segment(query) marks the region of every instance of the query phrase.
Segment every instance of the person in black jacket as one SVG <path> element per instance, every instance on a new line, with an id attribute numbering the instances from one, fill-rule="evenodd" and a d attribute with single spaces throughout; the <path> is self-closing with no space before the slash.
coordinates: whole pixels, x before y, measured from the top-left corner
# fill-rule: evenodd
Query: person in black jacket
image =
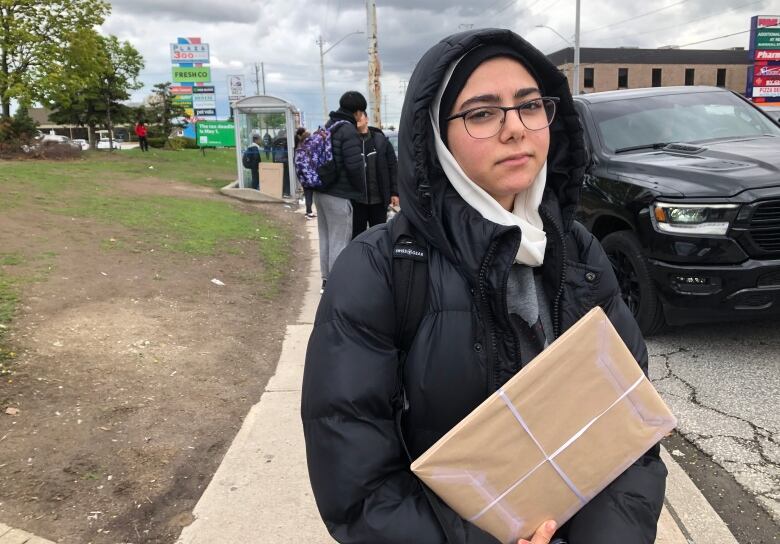
<path id="1" fill-rule="evenodd" d="M 395 151 L 381 129 L 369 125 L 367 112 L 361 112 L 357 122 L 358 131 L 361 135 L 365 168 L 365 192 L 363 198 L 352 201 L 353 213 L 353 239 L 368 228 L 386 222 L 388 205 L 399 206 L 399 201 L 397 189 L 397 160 Z"/>
<path id="2" fill-rule="evenodd" d="M 406 397 L 402 435 L 413 459 L 419 456 L 594 306 L 602 307 L 646 375 L 649 355 L 637 324 L 622 298 L 612 267 L 598 240 L 573 219 L 586 163 L 583 131 L 564 75 L 538 50 L 509 30 L 483 29 L 452 35 L 431 48 L 417 64 L 408 86 L 401 116 L 399 150 L 399 188 L 404 205 L 398 217 L 352 241 L 336 262 L 315 320 L 306 355 L 301 409 L 310 481 L 321 516 L 333 537 L 341 543 L 450 544 L 442 527 L 466 544 L 497 544 L 495 540 L 435 498 L 442 512 L 440 521 L 410 467 L 394 422 L 402 383 Z M 664 496 L 666 472 L 657 444 L 560 527 L 541 526 L 533 537 L 532 544 L 563 538 L 570 544 L 649 544 L 654 542 Z M 405 219 L 425 242 L 429 275 L 425 310 L 401 372 L 393 290 L 393 224 Z"/>
<path id="3" fill-rule="evenodd" d="M 363 95 L 356 91 L 348 91 L 341 96 L 338 110 L 331 112 L 326 127 L 332 128 L 331 135 L 332 150 L 337 173 L 335 181 L 317 190 L 314 195 L 314 201 L 317 211 L 320 258 L 320 267 L 323 291 L 333 265 L 336 259 L 352 238 L 352 207 L 351 200 L 360 200 L 365 186 L 365 171 L 362 153 L 362 142 L 357 130 L 357 120 L 360 113 L 366 109 L 367 103 Z M 346 121 L 336 126 L 332 126 L 339 121 Z"/>

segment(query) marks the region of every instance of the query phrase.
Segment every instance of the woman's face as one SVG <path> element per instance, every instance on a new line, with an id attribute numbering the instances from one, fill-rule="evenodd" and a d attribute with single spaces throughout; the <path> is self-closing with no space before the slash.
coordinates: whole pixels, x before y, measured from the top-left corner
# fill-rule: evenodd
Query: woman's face
<path id="1" fill-rule="evenodd" d="M 447 137 L 449 150 L 468 177 L 494 198 L 507 210 L 512 210 L 515 195 L 530 186 L 546 161 L 550 139 L 549 128 L 531 131 L 522 124 L 516 111 L 509 111 L 499 133 L 489 138 L 479 139 L 473 138 L 466 130 L 463 118 L 457 118 L 448 122 Z M 473 72 L 455 102 L 451 115 L 480 106 L 513 106 L 541 96 L 537 82 L 525 67 L 515 60 L 505 57 L 498 57 L 484 62 Z"/>

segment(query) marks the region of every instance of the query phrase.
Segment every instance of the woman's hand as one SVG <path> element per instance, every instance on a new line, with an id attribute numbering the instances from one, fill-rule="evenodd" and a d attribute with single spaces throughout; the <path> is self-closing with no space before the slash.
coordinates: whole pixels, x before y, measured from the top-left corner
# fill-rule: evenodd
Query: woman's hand
<path id="1" fill-rule="evenodd" d="M 518 540 L 518 544 L 548 544 L 553 536 L 557 526 L 554 520 L 548 520 L 537 529 L 530 541 L 522 539 Z"/>

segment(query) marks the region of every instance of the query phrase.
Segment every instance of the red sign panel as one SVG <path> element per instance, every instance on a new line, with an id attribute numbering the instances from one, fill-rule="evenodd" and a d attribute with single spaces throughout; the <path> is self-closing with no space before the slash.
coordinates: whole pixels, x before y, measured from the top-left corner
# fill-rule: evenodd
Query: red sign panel
<path id="1" fill-rule="evenodd" d="M 780 65 L 765 65 L 756 64 L 754 67 L 754 76 L 775 77 L 780 77 Z"/>
<path id="2" fill-rule="evenodd" d="M 170 86 L 171 94 L 176 95 L 183 95 L 192 94 L 193 90 L 192 86 Z"/>
<path id="3" fill-rule="evenodd" d="M 780 50 L 755 50 L 755 60 L 770 61 L 780 61 Z"/>

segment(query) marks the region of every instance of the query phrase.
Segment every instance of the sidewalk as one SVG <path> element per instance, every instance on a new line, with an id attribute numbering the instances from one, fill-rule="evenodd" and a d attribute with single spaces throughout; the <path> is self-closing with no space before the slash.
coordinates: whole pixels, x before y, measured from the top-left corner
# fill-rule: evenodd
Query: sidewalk
<path id="1" fill-rule="evenodd" d="M 177 544 L 230 544 L 239 542 L 255 544 L 334 543 L 319 517 L 308 481 L 302 427 L 299 413 L 302 375 L 306 348 L 319 298 L 320 278 L 317 260 L 318 248 L 316 221 L 306 221 L 305 226 L 308 231 L 313 262 L 302 310 L 296 322 L 288 327 L 276 373 L 269 382 L 258 404 L 251 409 L 216 473 L 193 511 L 195 521 L 183 530 Z M 664 450 L 661 455 L 669 470 L 665 506 L 659 522 L 656 544 L 738 544 L 730 532 L 682 469 Z"/>

